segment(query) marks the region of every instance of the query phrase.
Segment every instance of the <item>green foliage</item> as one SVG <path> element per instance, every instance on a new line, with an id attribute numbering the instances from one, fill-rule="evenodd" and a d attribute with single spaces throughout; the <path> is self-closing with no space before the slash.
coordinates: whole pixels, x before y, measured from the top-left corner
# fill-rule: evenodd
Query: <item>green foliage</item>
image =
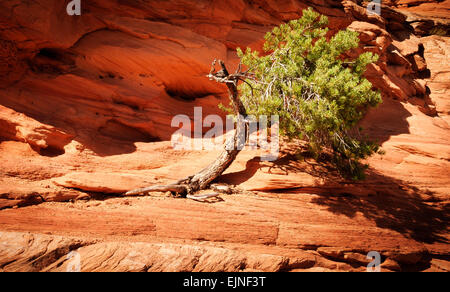
<path id="1" fill-rule="evenodd" d="M 303 11 L 302 18 L 280 25 L 266 35 L 264 48 L 265 54 L 260 56 L 259 52 L 248 49 L 244 52 L 238 48 L 238 54 L 243 64 L 247 66 L 253 75 L 240 85 L 241 98 L 249 113 L 255 115 L 280 115 L 280 133 L 291 138 L 299 138 L 307 141 L 313 157 L 318 157 L 322 153 L 329 152 L 333 154 L 332 162 L 341 170 L 355 179 L 361 179 L 366 166 L 361 165 L 360 161 L 379 150 L 378 145 L 362 135 L 357 123 L 362 119 L 368 108 L 377 106 L 381 101 L 380 93 L 372 90 L 372 84 L 362 76 L 367 65 L 377 61 L 378 57 L 369 52 L 364 53 L 355 59 L 345 58 L 345 53 L 352 49 L 357 48 L 359 43 L 358 33 L 348 30 L 342 30 L 327 40 L 328 19 L 309 8 Z"/>

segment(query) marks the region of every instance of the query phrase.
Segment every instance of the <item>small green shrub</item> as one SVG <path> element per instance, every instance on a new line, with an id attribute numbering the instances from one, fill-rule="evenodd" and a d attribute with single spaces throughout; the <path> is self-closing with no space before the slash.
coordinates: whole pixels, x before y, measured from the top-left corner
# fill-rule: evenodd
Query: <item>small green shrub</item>
<path id="1" fill-rule="evenodd" d="M 345 58 L 345 53 L 359 46 L 358 32 L 343 29 L 327 40 L 328 19 L 309 8 L 303 11 L 302 18 L 280 25 L 267 34 L 265 38 L 264 55 L 248 48 L 245 52 L 238 48 L 238 54 L 243 64 L 247 66 L 252 76 L 240 85 L 241 98 L 249 113 L 253 115 L 280 115 L 280 131 L 282 135 L 307 141 L 312 157 L 318 158 L 322 153 L 331 153 L 331 161 L 342 173 L 355 179 L 363 178 L 366 165 L 360 164 L 361 160 L 379 151 L 379 146 L 362 134 L 358 124 L 365 114 L 368 108 L 377 106 L 382 100 L 379 92 L 372 90 L 372 85 L 363 75 L 368 64 L 377 61 L 378 56 L 369 52 L 363 53 L 355 59 Z"/>

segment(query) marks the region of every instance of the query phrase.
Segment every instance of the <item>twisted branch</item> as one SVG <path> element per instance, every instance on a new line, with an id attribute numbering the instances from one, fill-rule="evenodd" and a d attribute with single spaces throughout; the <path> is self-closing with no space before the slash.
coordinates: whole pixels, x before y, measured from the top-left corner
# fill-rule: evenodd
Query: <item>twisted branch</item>
<path id="1" fill-rule="evenodd" d="M 194 196 L 194 193 L 207 188 L 211 182 L 221 175 L 232 163 L 247 141 L 248 137 L 248 123 L 246 123 L 247 112 L 242 102 L 239 97 L 237 88 L 239 81 L 246 82 L 245 79 L 254 77 L 247 72 L 241 72 L 242 64 L 240 64 L 234 74 L 230 74 L 222 60 L 218 60 L 221 67 L 220 71 L 216 72 L 216 66 L 217 60 L 213 60 L 211 69 L 207 77 L 219 83 L 224 83 L 228 87 L 230 100 L 233 105 L 234 110 L 237 117 L 237 127 L 234 136 L 230 138 L 226 141 L 224 150 L 214 162 L 204 169 L 196 174 L 168 185 L 152 186 L 129 191 L 125 195 L 129 196 L 143 194 L 151 192 L 165 192 L 170 191 L 173 195 L 178 194 L 194 200 L 204 200 L 220 195 L 216 193 L 207 195 Z"/>

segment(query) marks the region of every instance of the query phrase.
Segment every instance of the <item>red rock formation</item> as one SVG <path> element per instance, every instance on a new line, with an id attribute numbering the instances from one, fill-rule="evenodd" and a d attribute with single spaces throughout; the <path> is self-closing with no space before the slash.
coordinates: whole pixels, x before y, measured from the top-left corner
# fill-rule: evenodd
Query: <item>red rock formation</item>
<path id="1" fill-rule="evenodd" d="M 424 36 L 429 35 L 437 35 L 448 36 L 450 33 L 450 1 L 446 0 L 442 1 L 428 0 L 399 0 L 394 5 L 407 16 L 407 21 L 412 27 L 413 25 L 416 34 Z"/>
<path id="2" fill-rule="evenodd" d="M 448 19 L 448 1 L 437 4 L 426 1 L 393 1 L 382 8 L 381 16 L 368 14 L 362 1 L 242 1 L 112 1 L 100 0 L 84 1 L 82 16 L 67 16 L 64 1 L 48 0 L 28 1 L 14 0 L 0 2 L 0 231 L 0 270 L 64 270 L 68 264 L 66 254 L 76 249 L 83 257 L 82 270 L 220 271 L 257 270 L 269 271 L 292 270 L 365 270 L 365 254 L 375 249 L 384 255 L 383 270 L 448 270 L 449 245 L 448 218 L 450 154 L 449 141 L 449 38 L 442 36 L 421 36 L 442 33 Z M 203 106 L 203 115 L 221 114 L 216 105 L 226 101 L 226 89 L 205 78 L 212 60 L 219 57 L 232 65 L 237 65 L 236 47 L 260 48 L 265 32 L 283 21 L 300 17 L 302 9 L 310 6 L 328 16 L 333 32 L 347 27 L 360 33 L 361 47 L 354 53 L 369 50 L 380 55 L 380 61 L 368 68 L 367 77 L 383 94 L 384 103 L 368 114 L 363 124 L 372 136 L 380 140 L 387 155 L 371 158 L 368 181 L 356 183 L 342 181 L 333 173 L 309 161 L 296 160 L 290 144 L 283 145 L 283 157 L 275 163 L 261 163 L 254 152 L 244 152 L 219 181 L 236 186 L 237 193 L 209 205 L 157 195 L 145 198 L 116 198 L 118 194 L 135 187 L 172 181 L 199 170 L 215 158 L 216 151 L 173 151 L 168 140 L 174 131 L 170 124 L 174 114 L 185 114 L 192 118 L 194 106 Z"/>

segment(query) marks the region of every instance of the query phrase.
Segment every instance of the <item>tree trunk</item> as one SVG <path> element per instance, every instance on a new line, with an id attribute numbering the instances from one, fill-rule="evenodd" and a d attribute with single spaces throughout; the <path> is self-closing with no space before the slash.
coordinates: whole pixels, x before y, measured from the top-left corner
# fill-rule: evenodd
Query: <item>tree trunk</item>
<path id="1" fill-rule="evenodd" d="M 237 125 L 234 135 L 227 140 L 225 144 L 225 148 L 216 160 L 203 170 L 195 174 L 170 185 L 160 186 L 155 186 L 134 190 L 126 193 L 126 195 L 134 195 L 151 192 L 164 191 L 170 191 L 174 194 L 179 194 L 183 196 L 190 195 L 198 191 L 205 189 L 229 167 L 246 144 L 248 136 L 248 125 L 245 120 L 247 113 L 243 104 L 239 97 L 237 86 L 239 81 L 245 74 L 240 73 L 240 65 L 237 73 L 231 75 L 229 74 L 223 61 L 219 60 L 222 70 L 215 73 L 215 65 L 216 61 L 213 62 L 210 74 L 207 76 L 212 80 L 222 83 L 226 83 L 229 91 L 229 97 L 232 103 L 237 119 Z"/>

